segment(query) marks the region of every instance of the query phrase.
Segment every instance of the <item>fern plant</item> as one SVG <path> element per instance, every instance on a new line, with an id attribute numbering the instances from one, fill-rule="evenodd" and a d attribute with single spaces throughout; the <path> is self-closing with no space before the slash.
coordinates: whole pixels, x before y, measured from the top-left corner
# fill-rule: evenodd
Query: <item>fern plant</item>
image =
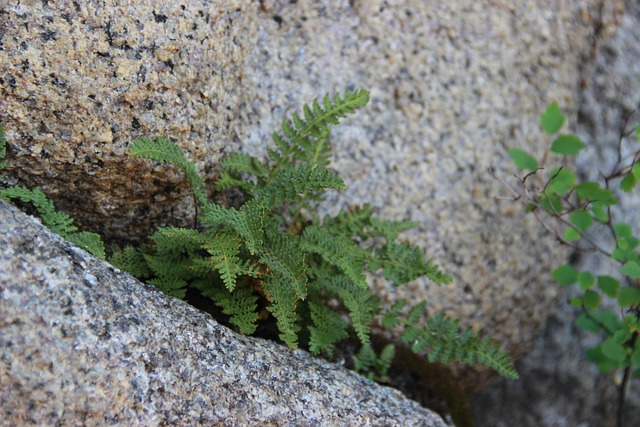
<path id="1" fill-rule="evenodd" d="M 365 349 L 369 344 L 372 324 L 376 315 L 383 315 L 385 327 L 405 327 L 403 338 L 417 352 L 426 352 L 431 361 L 471 363 L 479 362 L 510 378 L 516 378 L 517 374 L 508 356 L 499 345 L 469 330 L 459 331 L 458 323 L 440 315 L 429 319 L 420 318 L 426 311 L 421 303 L 404 315 L 400 303 L 386 310 L 368 287 L 365 272 L 378 273 L 397 286 L 424 276 L 441 285 L 451 280 L 416 247 L 397 240 L 400 233 L 414 228 L 416 223 L 387 221 L 376 218 L 370 206 L 355 207 L 334 217 L 307 216 L 328 189 L 345 189 L 344 181 L 328 168 L 331 157 L 330 129 L 348 114 L 368 103 L 369 93 L 364 89 L 318 100 L 304 107 L 302 116 L 294 114 L 291 120 L 283 120 L 281 133 L 273 133 L 274 148 L 268 148 L 268 159 L 262 160 L 245 153 L 236 153 L 224 160 L 216 189 L 220 191 L 235 188 L 242 193 L 245 202 L 238 209 L 209 202 L 202 179 L 177 145 L 163 138 L 135 140 L 130 147 L 130 156 L 175 164 L 187 177 L 201 213 L 193 229 L 162 228 L 152 235 L 149 246 L 138 248 L 128 247 L 114 254 L 109 261 L 175 297 L 184 298 L 188 289 L 194 289 L 217 305 L 241 333 L 250 334 L 255 332 L 260 322 L 274 319 L 281 340 L 290 347 L 306 346 L 313 354 L 332 355 L 336 344 L 354 334 Z M 383 368 L 389 365 L 390 350 L 386 350 Z"/>
<path id="2" fill-rule="evenodd" d="M 98 234 L 79 230 L 73 223 L 73 219 L 66 214 L 56 210 L 54 205 L 39 188 L 31 189 L 21 186 L 11 186 L 6 188 L 0 189 L 0 199 L 8 202 L 15 201 L 31 204 L 35 209 L 45 225 L 52 231 L 81 247 L 96 256 L 101 258 L 105 258 L 105 252 L 104 245 L 101 238 Z M 0 169 L 4 168 L 7 162 L 5 161 L 7 141 L 4 132 L 4 128 L 0 123 Z"/>

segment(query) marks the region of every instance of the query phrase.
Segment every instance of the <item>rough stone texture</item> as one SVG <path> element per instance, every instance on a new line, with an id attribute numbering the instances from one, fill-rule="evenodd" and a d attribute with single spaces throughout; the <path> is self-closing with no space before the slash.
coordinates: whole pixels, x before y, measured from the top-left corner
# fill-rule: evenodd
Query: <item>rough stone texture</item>
<path id="1" fill-rule="evenodd" d="M 39 184 L 92 230 L 123 236 L 144 234 L 156 225 L 190 217 L 191 208 L 174 170 L 160 167 L 155 170 L 120 157 L 132 136 L 162 134 L 179 140 L 209 179 L 215 176 L 213 165 L 222 146 L 233 152 L 239 139 L 245 150 L 260 154 L 284 115 L 323 93 L 358 87 L 371 88 L 372 100 L 367 108 L 335 130 L 335 167 L 346 180 L 349 189 L 328 202 L 325 209 L 333 213 L 346 205 L 372 203 L 386 218 L 415 220 L 424 225 L 406 237 L 421 246 L 456 279 L 450 287 L 436 289 L 424 280 L 397 290 L 375 283 L 382 298 L 428 299 L 434 312 L 444 311 L 503 340 L 517 357 L 527 351 L 547 316 L 556 292 L 545 273 L 566 254 L 514 203 L 496 203 L 492 196 L 510 193 L 486 171 L 492 165 L 507 178 L 513 173 L 505 148 L 516 146 L 541 154 L 545 147 L 538 126 L 538 114 L 552 98 L 571 108 L 576 105 L 582 69 L 586 69 L 598 40 L 613 28 L 621 0 L 458 0 L 450 2 L 355 0 L 235 2 L 230 1 L 174 3 L 136 2 L 134 7 L 124 0 L 112 6 L 114 13 L 95 14 L 85 2 L 47 2 L 8 7 L 0 17 L 0 28 L 7 28 L 0 40 L 8 59 L 1 62 L 0 120 L 8 120 L 9 139 L 26 138 L 20 150 L 9 152 L 23 162 L 9 174 L 31 184 Z M 470 373 L 470 389 L 482 383 L 485 377 Z M 109 122 L 116 130 L 97 126 Z M 183 204 L 168 207 L 176 199 Z"/>
<path id="2" fill-rule="evenodd" d="M 434 311 L 445 311 L 506 341 L 517 357 L 529 347 L 548 314 L 556 292 L 546 273 L 566 253 L 544 234 L 533 218 L 524 218 L 519 204 L 509 202 L 495 203 L 493 195 L 511 196 L 507 188 L 491 177 L 487 170 L 492 165 L 508 180 L 514 171 L 505 153 L 508 147 L 522 147 L 540 156 L 545 147 L 539 126 L 539 114 L 553 98 L 573 108 L 578 98 L 580 74 L 593 49 L 591 38 L 608 34 L 621 2 L 581 1 L 484 1 L 428 2 L 421 0 L 391 1 L 333 1 L 292 3 L 284 1 L 265 2 L 260 10 L 258 41 L 245 73 L 245 83 L 254 83 L 252 103 L 247 117 L 245 150 L 261 153 L 270 132 L 277 128 L 282 115 L 320 95 L 349 88 L 371 88 L 372 101 L 363 111 L 333 132 L 335 167 L 345 179 L 348 189 L 325 205 L 332 214 L 346 205 L 372 203 L 385 218 L 417 220 L 422 226 L 406 238 L 423 246 L 455 279 L 450 287 L 437 289 L 424 281 L 396 290 L 378 282 L 378 292 L 386 298 L 428 299 Z M 469 384 L 480 384 L 483 378 L 473 374 Z"/>
<path id="3" fill-rule="evenodd" d="M 241 336 L 214 322 L 211 317 L 136 280 L 52 234 L 33 219 L 0 201 L 0 323 L 0 425 L 222 425 L 226 426 L 281 425 L 335 426 L 339 425 L 388 426 L 446 426 L 440 418 L 394 390 L 372 383 L 341 367 L 270 342 Z"/>
<path id="4" fill-rule="evenodd" d="M 551 427 L 568 426 L 595 427 L 616 425 L 618 390 L 611 376 L 600 375 L 594 366 L 585 360 L 584 352 L 598 343 L 597 336 L 577 329 L 573 324 L 578 313 L 561 300 L 542 335 L 536 342 L 533 351 L 518 365 L 522 380 L 514 383 L 499 380 L 485 390 L 472 401 L 478 427 L 524 426 Z M 631 115 L 626 131 L 631 131 L 640 121 L 640 115 L 637 110 L 640 100 L 640 3 L 630 1 L 616 34 L 602 46 L 590 74 L 586 78 L 587 84 L 579 105 L 577 132 L 588 146 L 577 158 L 578 170 L 585 179 L 600 179 L 601 174 L 608 174 L 616 162 L 618 141 L 627 116 Z M 636 192 L 619 196 L 622 203 L 613 209 L 615 218 L 631 225 L 636 233 L 640 233 L 638 218 L 640 199 Z M 636 426 L 640 417 L 640 380 L 632 379 L 629 385 L 624 415 L 625 426 Z M 619 267 L 598 254 L 581 256 L 577 268 L 595 273 L 619 276 Z M 638 150 L 638 145 L 634 132 L 623 143 L 623 154 Z M 599 240 L 609 246 L 612 241 L 596 229 Z M 563 301 L 576 294 L 578 290 L 569 290 L 562 293 Z"/>
<path id="5" fill-rule="evenodd" d="M 10 144 L 11 165 L 7 173 L 13 182 L 40 187 L 83 226 L 111 238 L 147 235 L 159 224 L 179 223 L 193 213 L 183 177 L 172 168 L 151 166 L 148 162 L 128 159 L 124 154 L 129 143 L 143 136 L 164 136 L 177 141 L 210 177 L 222 150 L 233 150 L 238 142 L 235 118 L 243 103 L 241 83 L 246 51 L 252 44 L 254 16 L 250 2 L 234 0 L 152 1 L 63 1 L 0 2 L 0 123 L 4 123 Z"/>

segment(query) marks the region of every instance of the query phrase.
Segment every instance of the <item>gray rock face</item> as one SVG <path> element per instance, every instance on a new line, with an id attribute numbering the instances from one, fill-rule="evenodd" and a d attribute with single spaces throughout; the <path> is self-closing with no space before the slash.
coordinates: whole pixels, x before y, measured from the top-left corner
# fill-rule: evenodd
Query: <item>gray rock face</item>
<path id="1" fill-rule="evenodd" d="M 564 301 L 577 293 L 573 288 L 562 293 L 562 299 L 553 307 L 555 311 L 539 339 L 535 341 L 534 350 L 518 364 L 522 379 L 517 382 L 496 381 L 473 400 L 477 426 L 496 427 L 508 426 L 541 427 L 573 426 L 588 427 L 614 426 L 617 414 L 618 389 L 612 376 L 599 374 L 594 365 L 585 360 L 584 352 L 599 342 L 596 336 L 578 329 L 573 323 L 579 313 Z M 627 130 L 640 123 L 640 115 L 636 109 L 640 103 L 640 44 L 640 3 L 630 1 L 615 35 L 603 45 L 586 80 L 587 84 L 579 105 L 579 120 L 576 131 L 588 146 L 577 158 L 577 169 L 585 179 L 601 180 L 601 174 L 609 174 L 616 161 L 618 141 L 627 116 L 631 115 Z M 640 202 L 637 192 L 619 195 L 622 204 L 613 208 L 614 219 L 630 224 L 636 233 L 640 232 L 638 217 Z M 619 266 L 599 254 L 583 254 L 576 268 L 596 274 L 619 276 Z M 640 417 L 640 381 L 634 377 L 629 384 L 624 414 L 624 426 L 636 426 Z M 633 132 L 623 143 L 623 154 L 638 150 L 638 143 Z M 597 239 L 611 249 L 612 240 L 599 231 Z"/>
<path id="2" fill-rule="evenodd" d="M 386 218 L 415 220 L 423 224 L 406 238 L 420 245 L 455 278 L 451 287 L 437 288 L 424 281 L 398 289 L 376 282 L 377 292 L 385 299 L 428 300 L 434 312 L 445 311 L 471 325 L 482 328 L 506 342 L 517 356 L 527 350 L 548 315 L 557 291 L 550 283 L 548 271 L 566 255 L 530 216 L 525 218 L 518 203 L 494 201 L 494 196 L 510 196 L 509 191 L 486 171 L 493 165 L 507 181 L 515 171 L 507 155 L 507 147 L 521 147 L 541 156 L 546 142 L 539 128 L 539 114 L 552 99 L 574 108 L 579 97 L 579 78 L 593 47 L 590 41 L 600 27 L 599 38 L 610 32 L 620 1 L 546 1 L 357 1 L 287 2 L 265 2 L 260 12 L 257 46 L 250 55 L 244 81 L 254 85 L 252 102 L 243 149 L 258 153 L 286 110 L 276 108 L 304 104 L 314 97 L 349 87 L 363 87 L 372 89 L 372 102 L 345 125 L 335 129 L 335 167 L 348 185 L 346 190 L 324 206 L 331 213 L 348 205 L 370 203 Z M 483 383 L 483 376 L 473 373 L 468 385 Z"/>
<path id="3" fill-rule="evenodd" d="M 281 425 L 335 426 L 339 425 L 422 426 L 436 427 L 445 425 L 438 416 L 403 397 L 399 392 L 370 382 L 343 368 L 313 357 L 302 351 L 293 351 L 272 342 L 240 336 L 213 321 L 210 316 L 143 284 L 52 234 L 37 222 L 4 202 L 0 202 L 0 381 L 0 417 L 2 425 L 222 425 L 226 426 Z"/>
<path id="4" fill-rule="evenodd" d="M 129 159 L 124 154 L 129 143 L 137 138 L 162 136 L 176 140 L 211 178 L 222 150 L 233 150 L 238 144 L 235 118 L 243 102 L 241 81 L 246 52 L 251 45 L 255 19 L 250 2 L 231 0 L 198 0 L 185 2 L 129 1 L 64 1 L 51 2 L 2 2 L 0 8 L 0 123 L 4 123 L 10 143 L 12 163 L 6 173 L 14 182 L 41 188 L 84 227 L 110 238 L 130 239 L 149 234 L 160 224 L 182 223 L 194 213 L 183 177 L 173 169 Z"/>
<path id="5" fill-rule="evenodd" d="M 182 177 L 174 169 L 126 159 L 125 148 L 133 137 L 163 135 L 179 141 L 209 181 L 215 179 L 215 164 L 222 151 L 244 150 L 260 154 L 283 117 L 318 95 L 356 87 L 370 88 L 373 98 L 368 107 L 335 131 L 335 168 L 345 179 L 349 189 L 328 202 L 324 209 L 332 214 L 347 205 L 372 203 L 385 218 L 418 220 L 422 226 L 406 238 L 420 245 L 455 278 L 452 286 L 436 289 L 424 280 L 397 290 L 376 281 L 377 293 L 384 299 L 428 300 L 433 312 L 445 312 L 504 341 L 517 357 L 525 353 L 549 314 L 556 292 L 545 273 L 567 254 L 513 203 L 497 203 L 492 197 L 510 193 L 486 171 L 491 165 L 509 177 L 513 171 L 505 149 L 519 146 L 540 155 L 545 148 L 538 124 L 539 113 L 552 98 L 570 107 L 577 103 L 581 74 L 593 50 L 592 38 L 607 35 L 623 0 L 522 0 L 458 0 L 451 2 L 356 0 L 246 2 L 227 0 L 164 3 L 121 0 L 117 2 L 34 2 L 7 7 L 0 20 L 4 33 L 0 47 L 8 59 L 0 62 L 0 120 L 6 123 L 13 161 L 7 174 L 12 181 L 39 186 L 84 227 L 119 239 L 146 235 L 158 225 L 186 223 L 193 211 Z M 483 383 L 486 376 L 470 373 L 468 384 L 471 389 Z"/>

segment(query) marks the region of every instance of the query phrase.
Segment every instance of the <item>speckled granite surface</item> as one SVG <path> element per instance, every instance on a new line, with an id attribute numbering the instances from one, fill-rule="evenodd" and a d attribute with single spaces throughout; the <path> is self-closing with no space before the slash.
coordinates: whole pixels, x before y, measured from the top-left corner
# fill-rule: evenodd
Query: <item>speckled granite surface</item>
<path id="1" fill-rule="evenodd" d="M 539 427 L 573 426 L 592 427 L 616 425 L 618 391 L 613 376 L 599 374 L 594 365 L 585 359 L 584 352 L 599 342 L 597 335 L 582 331 L 573 324 L 579 312 L 565 301 L 577 294 L 577 289 L 564 289 L 561 294 L 562 298 L 542 335 L 535 343 L 534 351 L 521 361 L 519 368 L 522 379 L 517 382 L 497 381 L 477 396 L 474 402 L 477 427 L 504 427 L 508 426 Z M 601 47 L 586 80 L 586 85 L 579 104 L 579 121 L 574 130 L 588 145 L 577 158 L 577 171 L 586 179 L 601 179 L 601 174 L 608 174 L 616 161 L 619 136 L 627 116 L 632 114 L 640 104 L 640 2 L 630 1 L 614 36 Z M 612 209 L 616 219 L 631 225 L 636 233 L 640 233 L 640 198 L 637 191 L 619 196 L 620 204 Z M 577 268 L 597 274 L 619 275 L 619 266 L 599 254 L 586 254 L 579 257 Z M 640 379 L 630 380 L 624 415 L 624 425 L 629 427 L 637 425 L 640 418 Z M 623 153 L 635 152 L 639 146 L 633 131 L 623 143 Z M 640 121 L 640 112 L 636 110 L 629 120 L 626 131 L 631 131 Z M 612 241 L 598 232 L 598 240 L 611 249 Z"/>
<path id="2" fill-rule="evenodd" d="M 5 126 L 13 161 L 7 175 L 29 186 L 39 186 L 83 225 L 108 237 L 126 237 L 148 235 L 159 224 L 180 223 L 191 216 L 193 208 L 186 197 L 188 188 L 181 175 L 166 167 L 151 168 L 147 162 L 129 160 L 124 154 L 129 143 L 136 138 L 163 136 L 179 142 L 210 177 L 222 152 L 236 149 L 238 142 L 236 116 L 243 103 L 241 83 L 246 51 L 252 44 L 255 19 L 251 2 L 234 0 L 154 1 L 104 0 L 90 1 L 54 1 L 1 2 L 0 25 L 0 120 Z"/>
<path id="3" fill-rule="evenodd" d="M 0 424 L 4 426 L 46 425 L 119 425 L 324 426 L 445 426 L 440 418 L 394 390 L 378 386 L 342 368 L 268 341 L 241 336 L 214 322 L 211 317 L 136 280 L 64 241 L 15 208 L 0 201 L 0 308 Z"/>
<path id="4" fill-rule="evenodd" d="M 515 203 L 496 203 L 492 196 L 510 193 L 486 171 L 492 165 L 507 178 L 513 172 L 505 148 L 525 147 L 539 155 L 545 148 L 538 125 L 539 113 L 551 99 L 575 107 L 583 71 L 592 60 L 593 44 L 613 31 L 622 0 L 481 0 L 430 2 L 420 0 L 226 1 L 164 2 L 162 8 L 152 1 L 110 2 L 118 13 L 96 14 L 83 2 L 60 1 L 8 8 L 9 14 L 0 15 L 0 25 L 7 25 L 1 52 L 11 52 L 11 62 L 0 61 L 0 120 L 7 120 L 9 139 L 27 137 L 15 151 L 25 169 L 8 173 L 44 187 L 64 208 L 94 230 L 121 235 L 145 234 L 156 225 L 190 219 L 192 209 L 176 171 L 159 166 L 155 170 L 121 158 L 128 138 L 158 132 L 179 140 L 209 179 L 213 179 L 220 150 L 261 152 L 284 115 L 323 93 L 364 86 L 372 90 L 372 103 L 333 132 L 335 147 L 334 166 L 345 179 L 348 189 L 324 205 L 329 213 L 351 204 L 372 203 L 385 218 L 418 220 L 423 225 L 405 238 L 419 244 L 455 278 L 451 287 L 437 288 L 424 281 L 397 290 L 376 282 L 377 292 L 384 298 L 428 299 L 434 312 L 442 310 L 503 340 L 516 355 L 525 354 L 552 309 L 556 291 L 546 272 L 566 255 Z M 469 372 L 469 387 L 483 383 L 484 376 Z M 98 124 L 104 122 L 121 127 L 113 129 Z"/>
<path id="5" fill-rule="evenodd" d="M 378 282 L 378 294 L 388 298 L 428 299 L 434 312 L 443 310 L 506 341 L 517 356 L 527 350 L 553 306 L 556 291 L 548 275 L 551 266 L 566 255 L 516 203 L 494 201 L 493 196 L 512 195 L 486 171 L 492 165 L 507 181 L 515 171 L 505 153 L 508 147 L 521 147 L 541 155 L 546 143 L 539 128 L 539 114 L 552 99 L 574 108 L 579 96 L 580 72 L 591 59 L 592 37 L 606 37 L 613 29 L 621 1 L 476 1 L 431 2 L 420 0 L 390 1 L 365 0 L 292 3 L 280 0 L 260 9 L 258 43 L 250 58 L 244 82 L 254 84 L 252 109 L 247 116 L 244 150 L 263 152 L 265 140 L 291 105 L 299 106 L 316 96 L 348 87 L 371 88 L 371 103 L 332 134 L 335 145 L 334 166 L 345 179 L 347 190 L 325 205 L 330 213 L 351 204 L 372 203 L 387 218 L 416 220 L 423 225 L 406 237 L 419 244 L 455 278 L 451 286 L 439 289 L 425 281 L 394 290 Z M 483 382 L 472 373 L 469 384 Z"/>

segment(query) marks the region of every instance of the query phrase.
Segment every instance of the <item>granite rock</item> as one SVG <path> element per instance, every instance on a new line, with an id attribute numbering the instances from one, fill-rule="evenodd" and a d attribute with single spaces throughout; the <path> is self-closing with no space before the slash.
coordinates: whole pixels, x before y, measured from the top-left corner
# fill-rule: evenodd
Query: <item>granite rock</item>
<path id="1" fill-rule="evenodd" d="M 492 166 L 507 179 L 513 171 L 505 149 L 519 146 L 540 155 L 546 146 L 538 125 L 539 112 L 553 99 L 575 111 L 581 82 L 600 41 L 614 29 L 623 0 L 524 0 L 458 0 L 450 2 L 351 0 L 243 2 L 198 0 L 184 5 L 169 1 L 158 10 L 152 1 L 133 2 L 110 2 L 115 13 L 93 14 L 88 3 L 64 1 L 8 7 L 0 22 L 7 29 L 0 43 L 10 60 L 0 62 L 0 121 L 7 121 L 8 137 L 19 145 L 9 153 L 19 161 L 7 175 L 15 181 L 40 186 L 83 225 L 110 238 L 136 238 L 160 225 L 185 223 L 193 210 L 182 178 L 173 168 L 143 164 L 123 157 L 126 145 L 134 136 L 162 134 L 180 142 L 209 181 L 215 178 L 215 163 L 222 149 L 265 155 L 265 145 L 283 117 L 315 97 L 358 86 L 371 89 L 372 103 L 333 132 L 334 166 L 349 187 L 323 205 L 328 214 L 349 205 L 371 203 L 385 218 L 418 221 L 423 225 L 405 238 L 419 245 L 455 279 L 450 287 L 436 288 L 424 280 L 396 290 L 374 279 L 375 290 L 386 302 L 401 298 L 429 301 L 432 313 L 443 311 L 502 340 L 517 358 L 526 353 L 550 312 L 557 293 L 546 272 L 566 255 L 516 203 L 494 201 L 494 196 L 509 196 L 509 191 L 486 171 Z M 468 371 L 468 388 L 480 387 L 488 376 Z M 120 127 L 99 127 L 103 121 Z"/>
<path id="2" fill-rule="evenodd" d="M 243 149 L 255 153 L 264 153 L 264 141 L 283 115 L 322 94 L 357 87 L 371 88 L 371 103 L 333 133 L 335 168 L 347 183 L 347 190 L 325 203 L 326 212 L 334 213 L 348 205 L 371 203 L 386 218 L 417 221 L 422 225 L 405 238 L 423 247 L 454 279 L 452 286 L 437 288 L 423 280 L 399 289 L 376 282 L 377 292 L 385 299 L 429 300 L 432 312 L 443 311 L 477 328 L 483 328 L 506 343 L 516 357 L 528 351 L 557 298 L 555 286 L 551 285 L 548 270 L 567 255 L 516 202 L 496 202 L 493 196 L 512 196 L 508 189 L 490 175 L 488 169 L 493 166 L 507 182 L 515 171 L 507 155 L 507 148 L 519 146 L 541 156 L 547 144 L 539 127 L 539 114 L 552 99 L 575 111 L 581 77 L 601 39 L 613 30 L 622 1 L 482 1 L 426 2 L 422 0 L 290 2 L 284 0 L 266 3 L 260 10 L 258 40 L 245 72 L 245 83 L 255 85 L 249 91 L 254 93 L 243 136 Z M 471 388 L 481 384 L 485 377 L 473 372 L 468 380 Z"/>
<path id="3" fill-rule="evenodd" d="M 233 426 L 266 425 L 336 426 L 342 425 L 385 426 L 445 426 L 440 417 L 406 398 L 397 391 L 368 381 L 340 366 L 331 364 L 300 350 L 294 351 L 269 341 L 241 336 L 215 322 L 210 316 L 135 279 L 63 240 L 17 209 L 0 201 L 0 323 L 0 425 L 216 425 Z"/>
<path id="4" fill-rule="evenodd" d="M 483 391 L 472 400 L 477 427 L 528 426 L 543 427 L 569 426 L 592 427 L 615 425 L 617 415 L 618 393 L 615 376 L 600 374 L 592 363 L 585 360 L 584 353 L 600 341 L 596 335 L 579 330 L 574 324 L 579 312 L 565 302 L 580 293 L 575 289 L 562 291 L 562 299 L 555 307 L 555 311 L 540 337 L 536 341 L 533 351 L 518 365 L 522 380 L 514 383 L 498 381 Z M 578 105 L 579 117 L 575 130 L 588 147 L 577 157 L 577 171 L 585 180 L 597 180 L 611 171 L 616 161 L 620 131 L 628 120 L 622 153 L 637 152 L 637 142 L 633 129 L 640 121 L 640 61 L 640 2 L 629 2 L 616 33 L 601 47 L 585 79 L 586 85 Z M 640 197 L 635 193 L 619 194 L 620 204 L 612 208 L 615 220 L 630 224 L 636 234 L 640 232 L 638 217 L 640 210 Z M 600 254 L 586 254 L 576 256 L 576 267 L 583 271 L 591 271 L 594 275 L 605 274 L 619 277 L 619 266 Z M 636 378 L 629 382 L 623 419 L 625 426 L 635 426 L 640 418 L 640 381 Z M 602 230 L 595 229 L 593 238 L 611 248 L 614 242 Z"/>
<path id="5" fill-rule="evenodd" d="M 193 211 L 184 177 L 173 168 L 130 159 L 125 155 L 128 144 L 137 138 L 163 136 L 178 142 L 210 178 L 223 150 L 232 151 L 238 144 L 236 116 L 243 103 L 241 79 L 247 50 L 252 44 L 254 17 L 250 3 L 236 0 L 155 1 L 103 0 L 91 2 L 64 0 L 52 2 L 1 2 L 0 10 L 0 123 L 4 124 L 10 144 L 11 165 L 6 172 L 12 183 L 39 187 L 85 228 L 99 233 L 109 239 L 132 239 L 152 233 L 159 224 L 181 224 L 190 219 Z"/>

